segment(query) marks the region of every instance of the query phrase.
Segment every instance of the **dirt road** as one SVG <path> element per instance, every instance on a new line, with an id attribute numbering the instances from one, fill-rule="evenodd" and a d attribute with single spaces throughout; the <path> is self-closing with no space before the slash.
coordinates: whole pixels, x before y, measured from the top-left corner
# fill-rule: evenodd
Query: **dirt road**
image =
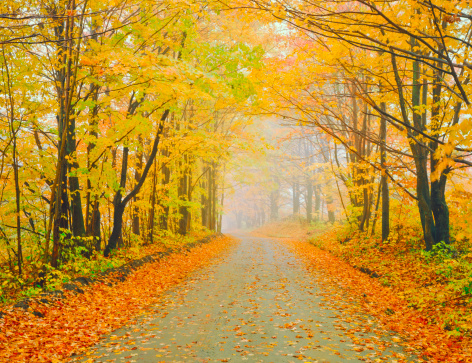
<path id="1" fill-rule="evenodd" d="M 319 280 L 327 278 L 322 272 L 308 272 L 301 261 L 289 251 L 283 242 L 271 239 L 243 236 L 236 236 L 241 240 L 229 253 L 214 264 L 199 271 L 183 283 L 164 295 L 161 303 L 144 316 L 140 317 L 136 324 L 121 329 L 108 336 L 86 356 L 77 360 L 86 361 L 92 358 L 97 362 L 282 362 L 407 361 L 407 356 L 391 332 L 383 331 L 367 316 L 344 316 L 340 308 L 339 298 L 343 299 L 343 292 L 331 298 L 323 293 Z"/>

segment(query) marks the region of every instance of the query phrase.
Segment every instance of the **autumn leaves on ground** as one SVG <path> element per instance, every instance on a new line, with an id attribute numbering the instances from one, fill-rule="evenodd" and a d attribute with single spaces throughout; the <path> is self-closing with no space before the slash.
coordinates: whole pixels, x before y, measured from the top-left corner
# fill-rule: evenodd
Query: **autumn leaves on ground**
<path id="1" fill-rule="evenodd" d="M 189 353 L 171 349 L 164 358 L 188 353 L 193 357 L 233 358 L 268 361 L 276 354 L 303 359 L 408 359 L 428 361 L 471 361 L 468 345 L 472 335 L 472 81 L 472 15 L 469 1 L 365 0 L 218 0 L 0 0 L 0 360 L 8 361 L 64 361 L 72 352 L 79 354 L 105 334 L 155 308 L 159 301 L 183 290 L 198 273 L 193 299 L 205 298 L 204 273 L 213 271 L 218 287 L 240 291 L 234 314 L 247 315 L 245 297 L 258 317 L 243 327 L 258 325 L 253 340 L 216 301 L 208 301 L 219 318 L 198 316 L 207 341 L 189 344 Z M 321 322 L 290 319 L 290 293 L 300 306 L 321 314 L 324 300 L 343 303 L 342 323 L 329 316 Z M 206 324 L 236 331 L 224 339 L 221 354 L 212 350 Z M 267 332 L 287 325 L 287 338 L 277 331 L 271 348 L 266 346 Z M 370 334 L 369 329 L 391 339 L 364 338 L 354 333 Z M 343 329 L 335 342 L 323 344 L 325 332 L 336 334 Z M 232 266 L 244 282 L 229 284 Z M 231 230 L 241 234 L 241 243 L 234 250 Z M 347 319 L 368 324 L 355 329 Z M 208 243 L 199 243 L 213 234 L 221 237 Z M 368 339 L 378 343 L 370 356 Z M 309 289 L 299 281 L 313 279 Z M 252 262 L 238 264 L 237 255 Z M 312 339 L 305 349 L 300 339 Z M 271 317 L 264 321 L 262 306 Z M 275 301 L 267 305 L 253 299 Z M 291 284 L 283 269 L 295 279 Z"/>
<path id="2" fill-rule="evenodd" d="M 325 231 L 307 231 L 307 224 L 301 226 L 298 218 L 265 226 L 239 238 L 220 237 L 191 249 L 177 250 L 167 258 L 144 265 L 122 282 L 110 285 L 105 280 L 86 287 L 83 294 L 68 293 L 64 300 L 51 304 L 32 303 L 32 308 L 43 315 L 39 317 L 17 309 L 7 312 L 2 325 L 0 360 L 7 362 L 60 362 L 70 357 L 75 361 L 141 361 L 169 362 L 206 361 L 225 362 L 247 360 L 257 362 L 287 361 L 324 362 L 341 362 L 346 360 L 404 362 L 466 362 L 472 358 L 471 341 L 466 337 L 455 337 L 443 329 L 442 320 L 450 310 L 441 311 L 435 304 L 426 302 L 418 309 L 400 286 L 388 286 L 384 283 L 389 271 L 402 269 L 400 262 L 393 260 L 381 269 L 370 256 L 351 260 L 333 247 L 341 245 L 333 236 L 332 226 Z M 264 230 L 274 233 L 288 233 L 288 226 L 294 234 L 318 234 L 312 241 L 289 238 L 263 238 Z M 416 284 L 414 274 L 402 281 L 408 286 Z M 316 241 L 325 241 L 322 249 L 316 247 Z M 101 338 L 103 343 L 90 350 Z M 418 274 L 426 272 L 418 268 Z"/>
<path id="3" fill-rule="evenodd" d="M 77 354 L 98 341 L 102 335 L 131 322 L 148 309 L 160 299 L 162 292 L 179 283 L 191 272 L 205 265 L 213 258 L 221 254 L 233 242 L 228 238 L 220 238 L 215 241 L 194 248 L 189 252 L 176 253 L 161 261 L 148 264 L 140 268 L 127 279 L 117 285 L 110 286 L 103 282 L 96 283 L 79 295 L 69 293 L 64 300 L 52 305 L 38 303 L 32 307 L 45 316 L 39 318 L 17 309 L 3 317 L 0 339 L 0 361 L 5 362 L 59 362 L 73 354 Z"/>
<path id="4" fill-rule="evenodd" d="M 464 283 L 464 272 L 467 276 L 470 256 L 453 257 L 451 253 L 423 253 L 420 249 L 415 251 L 411 245 L 413 236 L 409 235 L 384 243 L 353 232 L 347 226 L 308 225 L 300 218 L 291 217 L 280 222 L 271 223 L 259 228 L 251 233 L 256 236 L 269 235 L 273 237 L 283 236 L 293 250 L 314 270 L 322 270 L 334 279 L 331 288 L 346 290 L 357 300 L 363 312 L 372 315 L 387 328 L 401 335 L 405 345 L 409 347 L 425 361 L 465 362 L 472 359 L 470 334 L 462 335 L 460 331 L 470 332 L 472 316 L 467 303 L 468 296 L 464 296 L 460 286 Z M 345 310 L 356 309 L 356 305 L 345 305 Z M 300 240 L 300 236 L 311 236 Z"/>

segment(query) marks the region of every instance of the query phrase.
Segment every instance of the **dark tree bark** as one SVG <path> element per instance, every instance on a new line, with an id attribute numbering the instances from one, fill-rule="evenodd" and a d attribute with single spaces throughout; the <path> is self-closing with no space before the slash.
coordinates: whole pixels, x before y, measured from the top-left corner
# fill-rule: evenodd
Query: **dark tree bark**
<path id="1" fill-rule="evenodd" d="M 70 125 L 68 133 L 67 144 L 68 142 L 66 156 L 71 161 L 68 165 L 69 173 L 72 172 L 73 174 L 69 176 L 69 184 L 71 199 L 71 226 L 72 232 L 75 237 L 84 237 L 86 232 L 85 229 L 84 217 L 82 207 L 82 202 L 80 190 L 79 179 L 77 175 L 75 175 L 73 170 L 77 170 L 79 167 L 76 157 L 76 145 L 75 122 L 75 117 L 72 117 L 69 123 Z"/>
<path id="2" fill-rule="evenodd" d="M 91 225 L 90 232 L 90 236 L 94 236 L 95 246 L 95 250 L 100 252 L 101 248 L 101 216 L 99 208 L 99 202 L 94 200 L 93 205 L 92 214 L 90 224 Z"/>
<path id="3" fill-rule="evenodd" d="M 429 180 L 427 168 L 428 154 L 429 151 L 422 145 L 418 144 L 414 139 L 413 131 L 409 131 L 410 147 L 414 158 L 417 176 L 417 201 L 422 225 L 425 244 L 427 250 L 431 250 L 435 242 L 434 238 L 435 232 L 435 228 L 433 216 L 431 208 L 431 201 L 429 187 Z M 403 122 L 410 126 L 410 122 L 407 114 L 406 103 L 403 92 L 403 85 L 398 71 L 395 54 L 391 55 L 393 68 L 398 91 L 399 103 L 402 115 Z M 413 77 L 412 104 L 415 108 L 420 106 L 420 92 L 421 88 L 419 84 L 419 66 L 418 61 L 413 61 Z M 413 115 L 413 122 L 416 129 L 422 131 L 424 130 L 425 126 L 422 122 L 422 117 L 416 111 Z"/>
<path id="4" fill-rule="evenodd" d="M 170 183 L 171 171 L 167 163 L 163 163 L 165 164 L 162 167 L 162 184 L 165 189 L 165 193 L 167 194 L 170 192 L 166 189 Z M 160 215 L 160 225 L 162 229 L 163 230 L 167 231 L 168 230 L 169 206 L 167 203 L 163 205 L 163 207 L 164 212 Z M 169 152 L 167 148 L 162 151 L 162 155 L 165 157 L 169 157 Z"/>
<path id="5" fill-rule="evenodd" d="M 212 162 L 209 167 L 208 173 L 207 188 L 207 210 L 208 228 L 213 231 L 215 230 L 216 226 L 216 220 L 215 216 L 216 210 L 216 189 L 215 191 L 216 183 L 215 179 L 216 177 L 215 164 L 216 163 Z"/>
<path id="6" fill-rule="evenodd" d="M 193 191 L 192 184 L 192 177 L 191 168 L 189 165 L 188 169 L 189 171 L 187 179 L 187 198 L 188 202 L 191 202 L 192 200 L 192 189 Z M 187 231 L 191 231 L 191 227 L 192 217 L 189 207 L 187 207 L 187 225 L 186 227 Z"/>
<path id="7" fill-rule="evenodd" d="M 129 151 L 127 147 L 124 147 L 121 173 L 120 188 L 115 195 L 113 203 L 114 207 L 113 229 L 104 252 L 105 257 L 109 256 L 110 252 L 115 249 L 122 232 L 123 218 L 124 211 L 127 204 L 131 199 L 135 197 L 140 190 L 148 174 L 149 170 L 153 163 L 157 153 L 157 149 L 164 126 L 164 123 L 170 111 L 166 110 L 162 115 L 154 141 L 151 153 L 142 173 L 140 180 L 130 193 L 122 200 L 122 196 L 121 191 L 125 189 L 127 172 L 128 155 Z"/>
<path id="8" fill-rule="evenodd" d="M 184 158 L 184 162 L 179 164 L 182 170 L 182 174 L 179 179 L 178 193 L 179 199 L 181 203 L 186 203 L 188 196 L 188 178 L 187 161 L 187 157 L 185 154 Z M 179 205 L 179 213 L 181 216 L 179 220 L 179 234 L 186 235 L 187 231 L 187 227 L 189 214 L 187 206 L 183 205 Z"/>
<path id="9" fill-rule="evenodd" d="M 211 184 L 211 195 L 210 202 L 211 200 L 210 206 L 211 204 L 210 213 L 210 228 L 212 231 L 216 231 L 217 213 L 217 191 L 216 189 L 217 185 L 216 181 L 217 177 L 217 173 L 216 166 L 215 162 L 212 162 L 211 175 L 212 173 L 211 181 L 210 186 Z"/>
<path id="10" fill-rule="evenodd" d="M 69 128 L 71 109 L 71 98 L 72 69 L 72 58 L 73 42 L 65 40 L 72 34 L 74 25 L 73 21 L 67 17 L 64 22 L 59 23 L 55 28 L 55 34 L 58 40 L 57 58 L 59 63 L 62 65 L 56 73 L 57 95 L 59 106 L 59 111 L 57 117 L 59 139 L 58 148 L 58 157 L 56 169 L 56 177 L 51 198 L 51 217 L 53 240 L 53 248 L 51 258 L 51 266 L 55 268 L 59 265 L 61 232 L 69 229 L 69 204 L 67 194 L 67 173 L 68 165 L 66 157 L 67 147 L 67 137 Z M 55 15 L 59 14 L 57 8 L 50 11 Z M 46 237 L 46 244 L 48 245 L 49 235 L 49 231 Z"/>
<path id="11" fill-rule="evenodd" d="M 95 239 L 95 251 L 101 251 L 101 217 L 99 208 L 100 204 L 98 198 L 93 198 L 91 193 L 92 185 L 89 177 L 87 176 L 86 210 L 85 219 L 86 235 Z M 92 110 L 91 117 L 89 123 L 89 132 L 92 140 L 87 147 L 87 167 L 90 172 L 96 168 L 94 164 L 91 160 L 91 155 L 96 146 L 95 141 L 98 137 L 98 114 L 99 110 L 98 103 L 98 92 L 99 88 L 92 83 L 90 91 L 95 104 Z M 92 39 L 96 40 L 96 35 L 92 35 Z"/>
<path id="12" fill-rule="evenodd" d="M 207 227 L 208 227 L 208 199 L 204 192 L 201 195 L 201 210 L 202 226 Z M 207 190 L 207 183 L 203 179 L 201 183 L 201 188 L 205 190 Z M 208 172 L 209 171 L 205 172 L 208 173 Z"/>
<path id="13" fill-rule="evenodd" d="M 17 141 L 17 136 L 22 123 L 15 129 L 15 111 L 14 100 L 11 85 L 11 81 L 9 68 L 7 60 L 5 61 L 5 68 L 7 79 L 5 88 L 7 89 L 9 103 L 7 109 L 7 116 L 9 120 L 9 129 L 12 145 L 12 156 L 14 175 L 15 193 L 16 215 L 17 248 L 17 260 L 18 272 L 20 276 L 22 275 L 23 255 L 22 249 L 21 228 L 21 199 L 18 162 Z M 2 46 L 3 58 L 6 60 L 5 55 L 5 48 Z"/>
<path id="14" fill-rule="evenodd" d="M 158 171 L 157 168 L 157 162 L 155 159 L 154 164 L 154 168 L 153 183 L 151 197 L 151 210 L 149 215 L 148 226 L 148 243 L 153 244 L 154 240 L 154 232 L 155 212 L 156 200 L 157 178 Z"/>
<path id="15" fill-rule="evenodd" d="M 389 190 L 387 176 L 385 172 L 386 170 L 386 132 L 387 134 L 386 121 L 385 116 L 382 115 L 380 121 L 381 121 L 380 128 L 380 139 L 381 143 L 380 150 L 380 157 L 382 173 L 381 178 L 380 185 L 382 197 L 382 241 L 387 241 L 389 234 Z M 386 106 L 385 102 L 381 102 L 381 108 L 383 112 L 386 112 Z"/>
<path id="16" fill-rule="evenodd" d="M 219 213 L 218 217 L 217 230 L 218 233 L 221 233 L 222 229 L 222 223 L 223 213 Z M 224 190 L 224 183 L 223 185 L 221 195 L 221 200 L 220 205 L 223 206 L 224 204 L 224 195 L 225 197 Z M 224 176 L 223 179 L 224 181 Z"/>
<path id="17" fill-rule="evenodd" d="M 64 235 L 70 226 L 74 236 L 81 237 L 85 235 L 85 225 L 78 177 L 73 174 L 69 175 L 73 169 L 78 168 L 75 152 L 76 148 L 75 129 L 75 114 L 73 100 L 78 98 L 77 75 L 78 62 L 76 61 L 81 49 L 81 41 L 76 40 L 82 38 L 84 22 L 77 22 L 80 16 L 74 17 L 62 16 L 67 12 L 75 13 L 78 9 L 75 0 L 67 2 L 49 6 L 48 11 L 53 16 L 59 15 L 54 30 L 57 47 L 55 56 L 59 66 L 55 68 L 54 76 L 56 93 L 59 106 L 57 117 L 59 139 L 58 158 L 56 170 L 56 177 L 51 198 L 51 222 L 46 234 L 46 244 L 48 245 L 51 228 L 53 235 L 53 252 L 51 258 L 51 265 L 57 268 L 60 255 L 61 240 L 70 239 L 70 235 Z M 68 192 L 70 192 L 70 206 Z"/>
<path id="18" fill-rule="evenodd" d="M 139 208 L 134 204 L 132 212 L 133 216 L 132 225 L 132 233 L 138 236 L 140 235 L 140 225 Z M 138 149 L 136 157 L 137 161 L 136 162 L 136 166 L 134 178 L 137 185 L 141 177 L 141 170 L 143 166 L 143 149 Z M 137 138 L 139 139 L 140 147 L 144 147 L 141 135 Z M 140 201 L 137 195 L 134 199 L 134 202 Z"/>
<path id="19" fill-rule="evenodd" d="M 435 243 L 443 242 L 449 245 L 450 241 L 449 210 L 445 196 L 445 191 L 449 169 L 442 170 L 438 170 L 438 165 L 439 161 L 435 155 L 439 145 L 437 141 L 433 141 L 429 143 L 432 150 L 430 154 L 431 182 L 431 207 L 435 222 L 434 239 Z M 433 136 L 438 137 L 440 121 L 440 103 L 441 97 L 443 72 L 436 70 L 435 84 L 433 90 L 433 105 L 431 115 Z M 441 65 L 437 64 L 438 68 L 441 68 Z M 455 114 L 458 115 L 457 108 Z M 453 120 L 454 124 L 458 120 Z"/>

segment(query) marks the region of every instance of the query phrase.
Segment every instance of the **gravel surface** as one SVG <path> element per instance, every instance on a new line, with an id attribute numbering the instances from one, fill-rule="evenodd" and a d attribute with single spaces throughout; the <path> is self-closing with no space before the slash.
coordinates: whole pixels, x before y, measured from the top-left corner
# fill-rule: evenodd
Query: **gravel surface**
<path id="1" fill-rule="evenodd" d="M 282 241 L 259 237 L 235 236 L 241 240 L 224 256 L 211 265 L 193 274 L 184 282 L 165 294 L 160 304 L 156 305 L 145 315 L 139 317 L 136 323 L 118 330 L 107 336 L 84 356 L 74 361 L 117 362 L 311 362 L 379 361 L 394 362 L 413 361 L 399 344 L 400 339 L 391 332 L 382 330 L 372 318 L 361 313 L 356 316 L 343 314 L 342 304 L 355 304 L 355 300 L 351 299 L 343 292 L 327 294 L 322 285 L 330 278 L 321 271 L 308 272 L 301 260 L 291 253 Z"/>

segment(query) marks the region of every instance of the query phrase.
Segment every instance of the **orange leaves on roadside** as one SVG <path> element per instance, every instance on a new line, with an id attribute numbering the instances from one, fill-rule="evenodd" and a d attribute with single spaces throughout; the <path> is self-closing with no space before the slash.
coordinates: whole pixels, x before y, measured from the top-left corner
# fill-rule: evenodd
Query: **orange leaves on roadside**
<path id="1" fill-rule="evenodd" d="M 402 342 L 408 349 L 422 357 L 417 361 L 436 362 L 472 362 L 472 340 L 466 337 L 457 338 L 451 337 L 437 324 L 431 323 L 429 315 L 425 315 L 407 306 L 404 300 L 400 298 L 394 290 L 381 284 L 378 279 L 374 279 L 356 269 L 341 259 L 306 242 L 290 241 L 288 243 L 292 250 L 304 259 L 310 270 L 321 271 L 326 277 L 327 281 L 337 289 L 341 289 L 353 297 L 353 300 L 357 300 L 363 311 L 374 316 L 387 328 L 398 333 L 406 340 Z M 393 338 L 397 342 L 401 342 L 400 338 Z"/>
<path id="2" fill-rule="evenodd" d="M 160 299 L 161 293 L 181 281 L 191 272 L 207 264 L 231 245 L 232 239 L 224 237 L 194 248 L 189 252 L 176 253 L 163 260 L 145 265 L 130 275 L 126 281 L 110 286 L 103 283 L 95 283 L 81 295 L 67 294 L 66 299 L 50 307 L 38 303 L 33 309 L 44 314 L 44 318 L 38 318 L 28 313 L 20 311 L 9 312 L 0 322 L 0 362 L 59 362 L 70 356 L 84 351 L 99 340 L 101 335 L 108 333 L 131 321 Z"/>

